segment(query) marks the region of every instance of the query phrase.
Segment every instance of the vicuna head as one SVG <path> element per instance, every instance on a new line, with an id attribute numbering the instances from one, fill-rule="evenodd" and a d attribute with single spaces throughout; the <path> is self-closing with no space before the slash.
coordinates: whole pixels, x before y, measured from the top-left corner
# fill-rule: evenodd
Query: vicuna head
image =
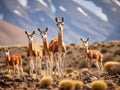
<path id="1" fill-rule="evenodd" d="M 48 28 L 47 26 L 45 30 L 41 30 L 39 27 L 38 30 L 39 31 L 42 38 L 42 39 L 46 39 L 47 38 L 47 34 Z"/>
<path id="2" fill-rule="evenodd" d="M 57 19 L 59 18 L 55 17 L 56 24 L 59 29 L 59 30 L 63 30 L 64 22 L 64 17 L 61 18 L 61 21 Z"/>
<path id="3" fill-rule="evenodd" d="M 89 39 L 88 37 L 86 40 L 83 40 L 81 37 L 80 39 L 85 47 L 88 47 L 88 43 Z"/>
<path id="4" fill-rule="evenodd" d="M 31 32 L 33 33 L 28 33 L 26 30 L 25 33 L 26 34 L 29 41 L 33 41 L 33 36 L 35 33 L 35 31 Z"/>
<path id="5" fill-rule="evenodd" d="M 8 56 L 10 52 L 10 47 L 6 47 L 8 48 L 4 48 L 4 49 L 6 56 Z"/>

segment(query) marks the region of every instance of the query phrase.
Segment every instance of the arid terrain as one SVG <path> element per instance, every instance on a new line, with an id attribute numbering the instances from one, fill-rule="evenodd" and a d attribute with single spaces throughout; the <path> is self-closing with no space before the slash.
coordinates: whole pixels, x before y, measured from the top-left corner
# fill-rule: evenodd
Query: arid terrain
<path id="1" fill-rule="evenodd" d="M 80 44 L 71 44 L 67 45 L 67 51 L 65 61 L 65 66 L 66 70 L 65 72 L 64 79 L 68 79 L 79 80 L 83 82 L 83 88 L 80 90 L 90 90 L 91 88 L 90 83 L 95 80 L 104 80 L 107 84 L 108 87 L 107 90 L 120 90 L 120 87 L 119 89 L 115 89 L 120 86 L 120 72 L 119 67 L 116 73 L 112 74 L 104 70 L 103 74 L 99 75 L 95 66 L 96 65 L 92 65 L 92 69 L 93 70 L 89 71 L 86 69 L 85 68 L 87 67 L 87 63 L 84 58 L 84 49 L 80 41 Z M 32 78 L 28 75 L 29 69 L 29 65 L 26 54 L 27 48 L 27 46 L 12 46 L 10 50 L 10 54 L 14 54 L 16 53 L 21 55 L 23 61 L 24 77 L 18 78 L 19 77 L 14 77 L 8 74 L 7 69 L 6 71 L 6 66 L 5 53 L 3 49 L 1 49 L 5 47 L 1 45 L 0 50 L 0 90 L 57 90 L 59 89 L 59 85 L 58 84 L 61 80 L 58 78 L 53 78 L 53 82 L 52 83 L 49 87 L 43 88 L 41 86 L 41 78 L 37 79 Z M 103 64 L 109 61 L 120 62 L 120 41 L 112 41 L 110 42 L 99 42 L 93 43 L 89 45 L 89 49 L 93 49 L 98 50 L 104 55 L 103 62 Z M 43 70 L 44 69 L 44 65 L 42 65 Z M 44 73 L 44 70 L 43 71 Z"/>

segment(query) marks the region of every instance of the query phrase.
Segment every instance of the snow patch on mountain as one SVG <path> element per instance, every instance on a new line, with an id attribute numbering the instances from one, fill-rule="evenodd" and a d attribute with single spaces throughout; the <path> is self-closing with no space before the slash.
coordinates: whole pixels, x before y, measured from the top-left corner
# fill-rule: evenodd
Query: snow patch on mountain
<path id="1" fill-rule="evenodd" d="M 56 9 L 51 0 L 48 0 L 48 1 L 50 5 L 50 7 L 53 13 L 57 12 L 56 11 Z"/>
<path id="2" fill-rule="evenodd" d="M 75 2 L 79 4 L 80 5 L 81 5 L 90 11 L 97 16 L 97 17 L 106 22 L 108 21 L 108 18 L 106 14 L 104 14 L 102 8 L 95 5 L 92 1 L 78 0 L 72 0 Z"/>
<path id="3" fill-rule="evenodd" d="M 43 6 L 48 7 L 47 3 L 43 0 L 38 0 Z"/>
<path id="4" fill-rule="evenodd" d="M 116 0 L 112 0 L 116 5 L 120 6 L 120 1 Z"/>
<path id="5" fill-rule="evenodd" d="M 20 16 L 22 16 L 22 15 L 18 10 L 14 10 L 14 13 Z"/>
<path id="6" fill-rule="evenodd" d="M 77 10 L 85 16 L 89 16 L 87 14 L 82 8 L 78 7 L 77 6 Z"/>
<path id="7" fill-rule="evenodd" d="M 60 10 L 62 10 L 64 13 L 66 10 L 63 6 L 59 6 Z"/>
<path id="8" fill-rule="evenodd" d="M 18 0 L 19 3 L 24 7 L 26 7 L 28 3 L 28 1 L 26 0 Z"/>

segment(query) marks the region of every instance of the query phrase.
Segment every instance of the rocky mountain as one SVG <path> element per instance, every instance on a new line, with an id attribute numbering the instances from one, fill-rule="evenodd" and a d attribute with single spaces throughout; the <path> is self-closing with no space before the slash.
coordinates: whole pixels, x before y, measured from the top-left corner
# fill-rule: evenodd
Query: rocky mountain
<path id="1" fill-rule="evenodd" d="M 120 0 L 88 0 L 90 1 L 82 0 L 1 0 L 0 3 L 0 19 L 4 20 L 20 27 L 26 30 L 31 31 L 35 30 L 38 26 L 39 27 L 43 29 L 47 26 L 48 27 L 49 27 L 48 37 L 50 41 L 53 37 L 57 37 L 57 35 L 56 24 L 54 20 L 55 16 L 59 17 L 60 19 L 63 15 L 65 19 L 64 32 L 64 39 L 66 43 L 80 43 L 79 37 L 80 38 L 81 37 L 85 38 L 90 37 L 90 41 L 92 42 L 101 41 L 120 40 L 120 34 L 119 36 L 120 31 L 119 29 L 120 17 L 119 19 L 120 13 Z M 38 36 L 38 31 L 37 34 Z"/>

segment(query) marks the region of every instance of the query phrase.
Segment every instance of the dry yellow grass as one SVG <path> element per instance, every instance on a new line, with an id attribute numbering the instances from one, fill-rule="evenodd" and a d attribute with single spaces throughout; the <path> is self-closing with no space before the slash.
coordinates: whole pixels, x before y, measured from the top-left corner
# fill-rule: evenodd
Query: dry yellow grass
<path id="1" fill-rule="evenodd" d="M 48 87 L 52 84 L 53 80 L 51 77 L 47 76 L 45 77 L 43 77 L 40 82 L 41 84 L 42 89 L 43 88 L 47 88 Z"/>
<path id="2" fill-rule="evenodd" d="M 120 63 L 118 62 L 108 61 L 110 62 L 106 62 L 104 65 L 105 70 L 110 74 L 113 74 L 120 73 L 119 67 L 120 69 Z"/>
<path id="3" fill-rule="evenodd" d="M 74 69 L 72 68 L 66 68 L 66 72 L 67 74 L 72 73 Z"/>
<path id="4" fill-rule="evenodd" d="M 77 90 L 82 90 L 83 86 L 83 82 L 81 81 L 75 80 L 74 83 L 74 89 Z"/>
<path id="5" fill-rule="evenodd" d="M 74 90 L 74 84 L 72 80 L 63 80 L 59 82 L 59 90 Z"/>
<path id="6" fill-rule="evenodd" d="M 106 90 L 107 89 L 107 85 L 105 81 L 101 80 L 95 80 L 97 81 L 93 81 L 91 84 L 91 90 Z"/>

